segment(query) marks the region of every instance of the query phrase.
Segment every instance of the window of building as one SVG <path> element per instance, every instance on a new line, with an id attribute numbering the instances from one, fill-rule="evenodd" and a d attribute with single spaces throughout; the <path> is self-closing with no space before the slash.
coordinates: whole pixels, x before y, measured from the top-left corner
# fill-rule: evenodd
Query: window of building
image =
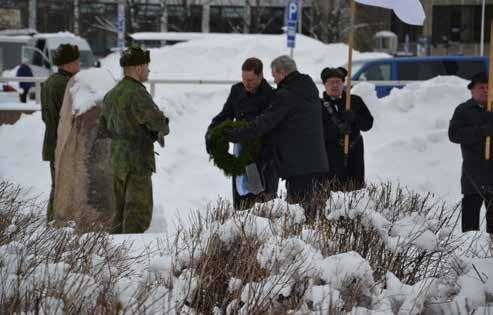
<path id="1" fill-rule="evenodd" d="M 259 6 L 251 8 L 250 33 L 278 34 L 283 33 L 282 27 L 284 26 L 284 7 L 266 7 Z"/>
<path id="2" fill-rule="evenodd" d="M 433 23 L 432 28 L 432 40 L 433 44 L 451 43 L 474 43 L 480 41 L 481 23 L 481 5 L 441 5 L 433 7 L 433 15 L 432 19 Z M 493 5 L 486 5 L 485 26 L 485 34 L 490 34 L 490 22 L 493 18 Z M 489 36 L 485 36 L 485 41 L 489 42 Z"/>
<path id="3" fill-rule="evenodd" d="M 168 31 L 187 32 L 200 32 L 202 28 L 202 5 L 193 5 L 189 6 L 183 5 L 168 5 L 167 7 Z"/>
<path id="4" fill-rule="evenodd" d="M 210 32 L 235 33 L 239 33 L 243 32 L 245 22 L 244 17 L 244 7 L 240 6 L 210 6 Z"/>

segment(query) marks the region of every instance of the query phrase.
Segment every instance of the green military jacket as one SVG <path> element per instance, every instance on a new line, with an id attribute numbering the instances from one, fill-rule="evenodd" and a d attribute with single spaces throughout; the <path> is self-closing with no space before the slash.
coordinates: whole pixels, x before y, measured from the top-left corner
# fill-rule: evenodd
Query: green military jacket
<path id="1" fill-rule="evenodd" d="M 60 115 L 60 111 L 62 106 L 66 87 L 69 79 L 74 75 L 61 69 L 59 69 L 58 72 L 50 76 L 43 84 L 41 95 L 41 99 L 42 119 L 45 124 L 45 131 L 42 156 L 44 161 L 54 161 L 55 157 L 55 151 L 57 140 L 57 131 Z"/>
<path id="2" fill-rule="evenodd" d="M 100 127 L 108 130 L 112 139 L 111 155 L 113 170 L 119 173 L 131 173 L 139 175 L 143 175 L 155 172 L 154 143 L 157 139 L 157 134 L 160 132 L 165 135 L 169 133 L 168 119 L 159 109 L 142 83 L 129 77 L 125 77 L 111 90 L 105 96 L 103 102 L 103 109 L 100 118 Z"/>

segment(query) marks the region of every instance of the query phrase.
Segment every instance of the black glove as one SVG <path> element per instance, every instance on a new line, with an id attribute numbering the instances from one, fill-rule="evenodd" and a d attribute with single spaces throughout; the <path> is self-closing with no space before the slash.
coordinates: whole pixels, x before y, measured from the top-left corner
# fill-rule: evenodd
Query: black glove
<path id="1" fill-rule="evenodd" d="M 350 124 L 352 124 L 356 119 L 356 115 L 354 111 L 350 110 L 348 111 L 343 111 L 342 114 L 342 120 L 347 123 Z"/>
<path id="2" fill-rule="evenodd" d="M 206 151 L 210 156 L 212 153 L 212 136 L 210 132 L 209 131 L 205 134 L 205 139 Z"/>
<path id="3" fill-rule="evenodd" d="M 240 138 L 239 137 L 240 131 L 236 129 L 225 129 L 224 131 L 224 135 L 227 141 L 234 143 L 238 143 L 240 142 Z"/>
<path id="4" fill-rule="evenodd" d="M 351 130 L 351 124 L 345 121 L 340 121 L 338 125 L 337 123 L 337 127 L 340 135 L 343 135 L 350 134 Z"/>
<path id="5" fill-rule="evenodd" d="M 489 136 L 493 136 L 493 124 L 486 124 L 480 127 L 480 129 L 481 135 L 485 137 Z"/>

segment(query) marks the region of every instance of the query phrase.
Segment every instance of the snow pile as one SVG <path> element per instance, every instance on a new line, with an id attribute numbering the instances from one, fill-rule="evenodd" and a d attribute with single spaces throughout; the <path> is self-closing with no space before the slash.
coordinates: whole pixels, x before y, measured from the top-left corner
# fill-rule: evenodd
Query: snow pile
<path id="1" fill-rule="evenodd" d="M 86 112 L 98 102 L 102 101 L 106 93 L 116 85 L 116 81 L 107 70 L 101 69 L 90 69 L 86 70 L 82 70 L 74 76 L 74 84 L 70 90 L 73 101 L 73 113 L 79 115 Z"/>
<path id="2" fill-rule="evenodd" d="M 182 245 L 169 250 L 169 256 L 163 256 L 152 261 L 148 270 L 153 277 L 167 283 L 176 283 L 179 289 L 177 304 L 188 302 L 194 310 L 222 312 L 229 314 L 244 314 L 276 312 L 280 311 L 298 314 L 348 311 L 353 314 L 413 314 L 432 313 L 461 314 L 486 307 L 493 302 L 488 274 L 493 266 L 493 261 L 481 259 L 473 262 L 455 255 L 460 236 L 453 234 L 454 223 L 449 209 L 428 207 L 427 201 L 415 195 L 391 190 L 387 187 L 374 187 L 351 195 L 338 194 L 329 200 L 324 212 L 326 219 L 313 226 L 304 224 L 304 219 L 297 212 L 299 205 L 290 205 L 281 200 L 255 205 L 251 210 L 240 212 L 212 212 L 199 222 L 188 232 L 183 232 Z M 292 214 L 296 219 L 286 220 Z M 393 196 L 386 201 L 384 196 Z M 274 216 L 264 216 L 267 212 Z"/>
<path id="3" fill-rule="evenodd" d="M 201 38 L 157 49 L 151 49 L 150 78 L 197 79 L 239 80 L 241 73 L 241 65 L 246 58 L 253 57 L 260 58 L 264 65 L 264 74 L 267 80 L 272 80 L 269 63 L 276 57 L 289 54 L 289 50 L 286 46 L 286 35 L 230 34 L 208 34 L 206 38 Z M 298 35 L 294 57 L 300 70 L 312 76 L 315 80 L 320 81 L 320 71 L 327 66 L 342 66 L 347 62 L 348 46 L 344 44 L 326 44 L 312 38 L 302 35 Z M 118 62 L 119 58 L 118 54 L 113 54 L 101 60 L 103 67 L 110 69 L 116 78 L 121 76 L 121 69 Z M 354 60 L 390 57 L 384 53 L 361 53 L 354 50 L 353 55 Z"/>

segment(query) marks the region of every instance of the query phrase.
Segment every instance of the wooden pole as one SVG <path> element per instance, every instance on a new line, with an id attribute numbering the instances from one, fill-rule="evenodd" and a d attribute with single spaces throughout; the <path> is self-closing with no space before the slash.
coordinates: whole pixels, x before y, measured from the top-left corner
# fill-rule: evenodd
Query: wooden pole
<path id="1" fill-rule="evenodd" d="M 348 54 L 348 71 L 346 85 L 346 97 L 345 110 L 350 112 L 351 106 L 350 100 L 351 94 L 351 88 L 352 66 L 352 62 L 353 40 L 354 36 L 353 32 L 354 28 L 355 12 L 355 0 L 350 0 L 350 29 L 349 33 Z M 344 154 L 347 156 L 349 153 L 349 133 L 344 135 Z"/>
<path id="2" fill-rule="evenodd" d="M 488 96 L 487 111 L 492 113 L 493 109 L 493 54 L 493 21 L 492 21 L 490 30 L 490 34 L 489 63 L 489 73 Z M 487 136 L 485 142 L 485 158 L 486 160 L 490 160 L 491 156 L 491 136 Z"/>

